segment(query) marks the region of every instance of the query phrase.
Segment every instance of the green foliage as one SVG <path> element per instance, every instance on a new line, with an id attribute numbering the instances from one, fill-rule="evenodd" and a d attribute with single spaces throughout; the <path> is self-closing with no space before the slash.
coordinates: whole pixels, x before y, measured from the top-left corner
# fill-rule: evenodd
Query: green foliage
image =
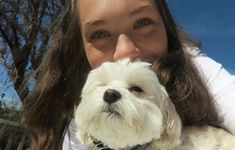
<path id="1" fill-rule="evenodd" d="M 17 149 L 20 147 L 24 149 L 28 149 L 26 148 L 29 147 L 29 140 L 27 137 L 26 131 L 24 129 L 20 123 L 21 119 L 22 111 L 18 109 L 12 103 L 10 106 L 5 104 L 4 102 L 0 100 L 0 150 L 3 149 Z"/>
<path id="2" fill-rule="evenodd" d="M 4 102 L 0 101 L 0 118 L 3 119 L 9 120 L 17 122 L 20 122 L 21 118 L 22 112 L 21 110 L 16 110 L 18 109 L 14 106 L 7 106 Z"/>

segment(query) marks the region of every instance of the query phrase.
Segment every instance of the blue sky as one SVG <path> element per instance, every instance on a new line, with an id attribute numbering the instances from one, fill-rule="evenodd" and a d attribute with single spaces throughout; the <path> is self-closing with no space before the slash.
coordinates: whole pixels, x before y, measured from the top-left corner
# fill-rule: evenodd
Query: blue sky
<path id="1" fill-rule="evenodd" d="M 7 74 L 5 69 L 0 65 L 0 94 L 5 93 L 5 97 L 3 99 L 4 102 L 8 104 L 9 103 L 19 105 L 17 104 L 21 104 L 19 102 L 19 98 L 16 92 L 12 86 L 13 83 L 8 79 Z"/>
<path id="2" fill-rule="evenodd" d="M 223 65 L 227 70 L 233 74 L 235 74 L 235 15 L 234 17 L 235 11 L 235 0 L 227 0 L 223 1 L 219 0 L 211 0 L 213 1 L 205 0 L 168 0 L 169 7 L 177 23 L 178 23 L 189 33 L 194 37 L 202 42 L 202 48 L 205 53 L 212 58 Z"/>
<path id="3" fill-rule="evenodd" d="M 203 46 L 203 51 L 209 56 L 223 65 L 227 70 L 233 74 L 235 74 L 235 16 L 234 18 L 235 10 L 235 0 L 227 0 L 223 1 L 219 0 L 208 1 L 202 0 L 168 0 L 168 3 L 174 17 L 179 24 L 189 33 L 201 41 Z M 1 81 L 3 81 L 6 76 L 4 69 L 0 65 L 0 93 L 5 92 L 7 93 L 5 99 L 13 99 L 17 102 L 19 100 L 17 95 L 13 88 L 9 86 L 13 83 L 8 82 L 9 89 L 8 90 L 3 86 Z"/>

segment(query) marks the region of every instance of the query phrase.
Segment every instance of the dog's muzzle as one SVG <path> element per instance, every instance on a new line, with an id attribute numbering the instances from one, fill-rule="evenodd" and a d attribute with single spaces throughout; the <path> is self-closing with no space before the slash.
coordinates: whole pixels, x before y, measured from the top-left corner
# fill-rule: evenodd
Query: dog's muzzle
<path id="1" fill-rule="evenodd" d="M 106 104 L 103 109 L 102 112 L 108 113 L 108 116 L 120 116 L 120 113 L 118 111 L 118 107 L 116 103 L 114 103 L 121 99 L 121 95 L 120 92 L 116 91 L 118 90 L 113 89 L 109 89 L 105 91 L 103 96 L 103 100 L 107 103 Z"/>

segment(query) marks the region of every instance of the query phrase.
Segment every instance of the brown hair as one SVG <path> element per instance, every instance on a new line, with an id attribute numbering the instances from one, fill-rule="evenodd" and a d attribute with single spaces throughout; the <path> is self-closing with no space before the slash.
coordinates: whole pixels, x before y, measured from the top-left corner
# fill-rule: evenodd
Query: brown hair
<path id="1" fill-rule="evenodd" d="M 59 32 L 54 36 L 55 38 L 50 44 L 49 51 L 40 68 L 39 78 L 33 91 L 25 101 L 24 105 L 23 122 L 28 130 L 31 138 L 31 148 L 40 150 L 43 149 L 62 149 L 63 138 L 67 130 L 74 111 L 74 107 L 78 101 L 81 90 L 86 78 L 87 73 L 91 69 L 88 63 L 83 46 L 82 39 L 79 27 L 79 19 L 69 8 L 60 22 Z M 154 63 L 153 67 L 156 71 L 162 84 L 166 87 L 170 97 L 175 105 L 177 110 L 181 117 L 184 125 L 201 124 L 206 124 L 217 125 L 218 119 L 213 102 L 212 97 L 209 93 L 207 88 L 199 73 L 193 63 L 191 57 L 184 49 L 182 44 L 183 42 L 189 45 L 196 45 L 194 41 L 186 37 L 184 33 L 179 30 L 172 17 L 164 0 L 155 0 L 157 6 L 163 19 L 167 32 L 169 53 Z M 74 7 L 76 7 L 76 0 L 74 0 Z M 77 10 L 76 8 L 72 10 Z"/>
<path id="2" fill-rule="evenodd" d="M 153 68 L 156 72 L 161 83 L 165 86 L 168 93 L 172 101 L 175 105 L 177 111 L 181 117 L 183 125 L 202 125 L 207 124 L 215 126 L 218 126 L 220 120 L 218 117 L 212 95 L 210 93 L 206 84 L 205 80 L 202 75 L 196 67 L 192 60 L 192 55 L 186 50 L 186 46 L 200 48 L 200 43 L 190 37 L 181 29 L 176 25 L 164 0 L 155 0 L 157 8 L 158 8 L 161 15 L 166 28 L 168 40 L 168 54 L 156 60 L 153 65 Z"/>

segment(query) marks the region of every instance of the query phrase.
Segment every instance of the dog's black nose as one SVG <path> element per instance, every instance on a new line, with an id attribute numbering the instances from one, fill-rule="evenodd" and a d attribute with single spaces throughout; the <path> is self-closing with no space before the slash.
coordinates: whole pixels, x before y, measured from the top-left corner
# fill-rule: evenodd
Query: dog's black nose
<path id="1" fill-rule="evenodd" d="M 119 99 L 121 98 L 121 94 L 116 90 L 112 89 L 107 89 L 109 90 L 106 90 L 103 97 L 104 101 L 110 104 L 115 102 Z"/>

